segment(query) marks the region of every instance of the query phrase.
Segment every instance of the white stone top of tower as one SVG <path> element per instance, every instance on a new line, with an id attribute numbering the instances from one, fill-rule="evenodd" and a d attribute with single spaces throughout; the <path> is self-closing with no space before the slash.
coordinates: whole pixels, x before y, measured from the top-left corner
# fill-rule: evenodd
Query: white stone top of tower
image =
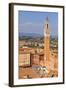
<path id="1" fill-rule="evenodd" d="M 50 36 L 50 29 L 49 20 L 47 16 L 45 23 L 44 24 L 44 36 Z"/>

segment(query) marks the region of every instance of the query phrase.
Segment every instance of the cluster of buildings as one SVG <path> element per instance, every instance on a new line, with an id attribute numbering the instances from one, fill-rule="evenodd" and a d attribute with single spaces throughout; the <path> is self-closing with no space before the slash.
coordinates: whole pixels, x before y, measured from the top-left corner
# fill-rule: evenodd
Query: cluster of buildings
<path id="1" fill-rule="evenodd" d="M 44 42 L 41 42 L 37 40 L 32 39 L 34 40 L 23 40 L 19 41 L 19 47 L 24 47 L 25 46 L 30 47 L 34 46 L 32 47 L 44 47 Z"/>

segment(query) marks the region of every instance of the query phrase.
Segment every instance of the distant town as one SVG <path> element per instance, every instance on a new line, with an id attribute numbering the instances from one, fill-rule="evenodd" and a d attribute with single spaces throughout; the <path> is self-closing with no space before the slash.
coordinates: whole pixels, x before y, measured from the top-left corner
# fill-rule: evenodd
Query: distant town
<path id="1" fill-rule="evenodd" d="M 41 49 L 42 50 L 43 49 L 44 51 L 44 37 L 42 36 L 43 37 L 39 36 L 35 37 L 36 36 L 24 36 L 26 35 L 19 37 L 19 50 L 20 54 L 22 51 L 22 49 L 24 53 L 24 50 L 26 52 L 30 52 L 28 51 L 27 50 L 27 49 L 25 48 L 30 48 L 34 49 L 34 47 L 37 51 L 37 49 Z M 57 50 L 58 50 L 58 37 L 52 37 L 51 35 L 50 42 L 50 47 L 52 51 Z M 25 50 L 23 49 L 26 49 L 26 50 Z M 32 53 L 32 52 L 31 51 L 31 53 Z"/>

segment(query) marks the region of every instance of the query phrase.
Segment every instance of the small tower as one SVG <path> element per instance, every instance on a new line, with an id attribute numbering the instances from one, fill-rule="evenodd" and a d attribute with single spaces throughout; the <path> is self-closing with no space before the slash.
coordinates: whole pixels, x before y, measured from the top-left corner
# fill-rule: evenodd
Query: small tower
<path id="1" fill-rule="evenodd" d="M 50 54 L 50 29 L 49 20 L 47 16 L 44 26 L 44 67 L 45 65 L 46 69 L 50 69 L 50 57 L 51 59 Z"/>

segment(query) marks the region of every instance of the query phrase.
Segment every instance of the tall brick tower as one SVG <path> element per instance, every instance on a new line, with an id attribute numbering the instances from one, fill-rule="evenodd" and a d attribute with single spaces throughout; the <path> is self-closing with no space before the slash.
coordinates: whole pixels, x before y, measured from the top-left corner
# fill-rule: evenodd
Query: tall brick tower
<path id="1" fill-rule="evenodd" d="M 47 16 L 44 26 L 44 65 L 48 71 L 50 68 L 50 58 L 51 60 L 50 51 L 50 29 L 49 20 Z"/>

